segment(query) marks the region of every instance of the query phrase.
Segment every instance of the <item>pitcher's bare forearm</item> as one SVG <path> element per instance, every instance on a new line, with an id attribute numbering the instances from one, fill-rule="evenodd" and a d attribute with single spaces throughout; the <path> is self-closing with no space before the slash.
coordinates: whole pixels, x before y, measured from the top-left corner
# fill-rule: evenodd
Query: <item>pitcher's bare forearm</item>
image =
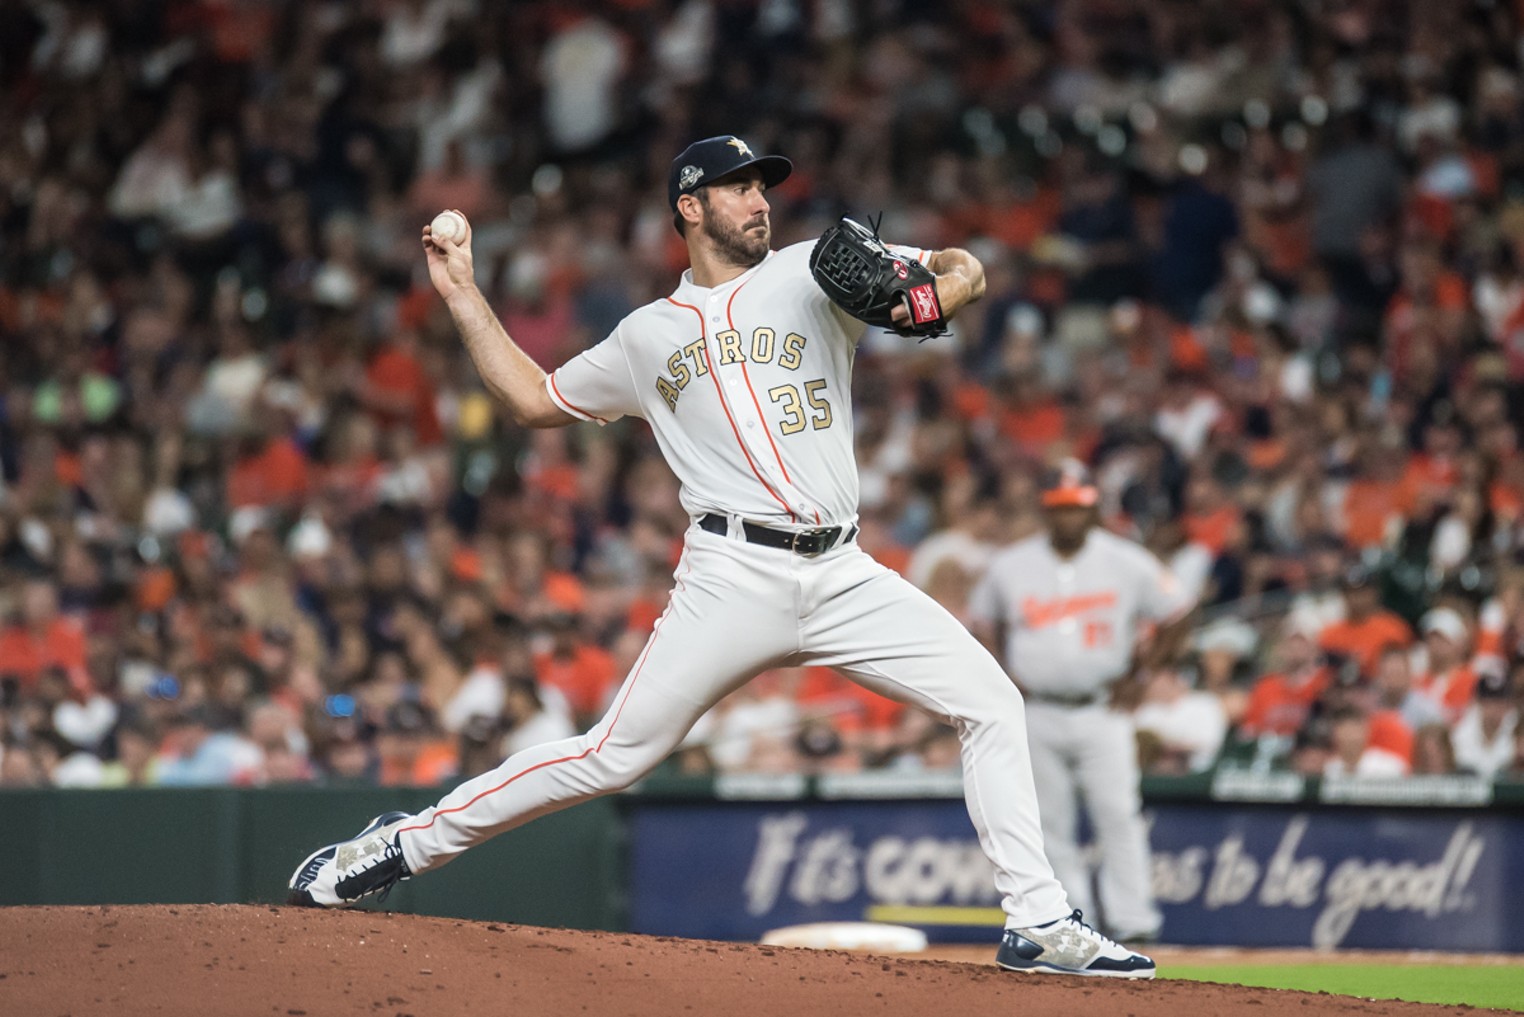
<path id="1" fill-rule="evenodd" d="M 937 277 L 937 293 L 945 314 L 950 317 L 963 307 L 978 300 L 984 295 L 986 283 L 983 265 L 969 252 L 954 247 L 936 251 L 929 259 L 927 266 Z"/>
<path id="2" fill-rule="evenodd" d="M 508 408 L 515 422 L 521 426 L 541 428 L 564 426 L 575 422 L 575 418 L 558 407 L 551 401 L 545 386 L 546 374 L 508 335 L 479 290 L 473 287 L 462 287 L 450 295 L 446 302 L 458 331 L 487 390 Z"/>

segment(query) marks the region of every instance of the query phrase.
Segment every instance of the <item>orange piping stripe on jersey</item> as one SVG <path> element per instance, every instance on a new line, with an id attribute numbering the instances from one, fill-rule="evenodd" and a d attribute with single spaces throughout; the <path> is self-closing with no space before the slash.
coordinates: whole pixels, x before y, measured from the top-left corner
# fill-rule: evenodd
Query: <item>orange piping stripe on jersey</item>
<path id="1" fill-rule="evenodd" d="M 791 484 L 793 483 L 783 462 L 771 434 L 770 428 L 766 428 L 766 419 L 761 409 L 758 398 L 750 380 L 746 363 L 742 361 L 743 376 L 759 417 L 763 422 L 768 440 L 786 482 Z"/>
<path id="2" fill-rule="evenodd" d="M 793 483 L 776 445 L 766 424 L 766 418 L 762 411 L 755 391 L 750 380 L 746 363 L 742 361 L 743 376 L 758 414 L 764 425 L 764 430 L 779 466 L 783 473 L 785 481 L 792 485 Z M 814 513 L 816 524 L 820 524 L 818 509 Z"/>
<path id="3" fill-rule="evenodd" d="M 793 483 L 772 436 L 770 428 L 766 426 L 766 418 L 761 409 L 759 401 L 751 382 L 747 363 L 743 359 L 742 366 L 744 379 L 758 414 L 758 418 L 763 422 L 766 435 L 786 483 Z M 735 330 L 732 314 L 733 303 L 738 293 L 752 280 L 748 279 L 733 291 L 726 305 L 726 314 L 727 324 L 731 331 Z"/>
<path id="4" fill-rule="evenodd" d="M 660 626 L 671 612 L 673 602 L 669 600 L 667 607 L 654 625 L 652 634 L 632 673 L 627 687 L 607 731 L 597 744 L 574 756 L 566 756 L 536 764 L 515 774 L 496 786 L 480 793 L 461 805 L 447 809 L 436 811 L 428 823 L 408 826 L 399 829 L 397 833 L 428 830 L 441 815 L 461 812 L 488 796 L 502 790 L 519 779 L 541 769 L 558 764 L 580 760 L 600 751 L 611 736 L 615 726 L 655 643 Z M 684 579 L 691 570 L 692 566 L 690 561 L 677 583 L 680 592 L 684 587 Z"/>
<path id="5" fill-rule="evenodd" d="M 547 375 L 549 382 L 557 397 L 567 406 L 602 424 L 607 424 L 609 421 L 579 407 L 567 400 L 560 391 L 553 372 Z"/>
<path id="6" fill-rule="evenodd" d="M 704 325 L 703 315 L 699 308 L 667 297 L 668 302 L 691 310 L 698 316 L 704 340 L 703 348 L 706 371 L 712 378 L 723 409 L 730 424 L 738 445 L 754 475 L 774 499 L 789 513 L 791 520 L 798 522 L 797 517 L 787 504 L 768 483 L 757 468 L 739 433 L 738 427 L 730 410 L 708 352 L 707 341 L 707 330 Z"/>

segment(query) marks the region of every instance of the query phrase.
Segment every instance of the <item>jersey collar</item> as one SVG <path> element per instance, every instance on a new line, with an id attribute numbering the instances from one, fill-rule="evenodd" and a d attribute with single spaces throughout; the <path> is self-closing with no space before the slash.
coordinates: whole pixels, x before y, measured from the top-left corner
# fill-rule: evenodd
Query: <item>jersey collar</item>
<path id="1" fill-rule="evenodd" d="M 705 295 L 713 293 L 721 293 L 733 288 L 746 281 L 773 258 L 776 252 L 770 249 L 761 262 L 732 279 L 713 287 L 701 287 L 694 282 L 691 267 L 683 271 L 679 285 L 673 296 L 677 297 L 685 294 L 694 295 Z"/>
<path id="2" fill-rule="evenodd" d="M 1094 535 L 1096 527 L 1092 526 L 1086 534 L 1084 539 L 1078 548 L 1069 557 L 1063 557 L 1053 547 L 1046 533 L 1042 534 L 1043 545 L 1052 558 L 1061 563 L 1073 563 L 1082 557 L 1094 544 Z"/>

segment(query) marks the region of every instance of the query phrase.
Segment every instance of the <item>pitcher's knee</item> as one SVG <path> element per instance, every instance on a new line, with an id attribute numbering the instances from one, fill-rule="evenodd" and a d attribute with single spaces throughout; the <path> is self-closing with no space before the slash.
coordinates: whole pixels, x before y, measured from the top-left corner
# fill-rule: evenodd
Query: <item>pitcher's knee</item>
<path id="1" fill-rule="evenodd" d="M 970 716 L 963 718 L 965 722 L 976 725 L 1003 726 L 1009 724 L 1019 725 L 1025 730 L 1025 705 L 1023 696 L 1017 688 L 1003 673 L 981 684 L 968 709 Z"/>
<path id="2" fill-rule="evenodd" d="M 596 793 L 612 793 L 625 790 L 656 767 L 667 755 L 668 750 L 658 745 L 631 743 L 617 743 L 611 741 L 592 751 L 587 758 L 589 773 L 596 786 Z"/>

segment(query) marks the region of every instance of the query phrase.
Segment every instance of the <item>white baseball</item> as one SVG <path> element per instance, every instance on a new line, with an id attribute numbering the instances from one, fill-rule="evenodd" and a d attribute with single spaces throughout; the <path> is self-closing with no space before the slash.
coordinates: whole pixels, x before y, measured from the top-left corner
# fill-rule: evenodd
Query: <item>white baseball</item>
<path id="1" fill-rule="evenodd" d="M 464 240 L 466 232 L 466 223 L 462 215 L 452 210 L 445 210 L 435 216 L 431 223 L 431 233 L 433 237 L 440 239 L 458 243 Z"/>

